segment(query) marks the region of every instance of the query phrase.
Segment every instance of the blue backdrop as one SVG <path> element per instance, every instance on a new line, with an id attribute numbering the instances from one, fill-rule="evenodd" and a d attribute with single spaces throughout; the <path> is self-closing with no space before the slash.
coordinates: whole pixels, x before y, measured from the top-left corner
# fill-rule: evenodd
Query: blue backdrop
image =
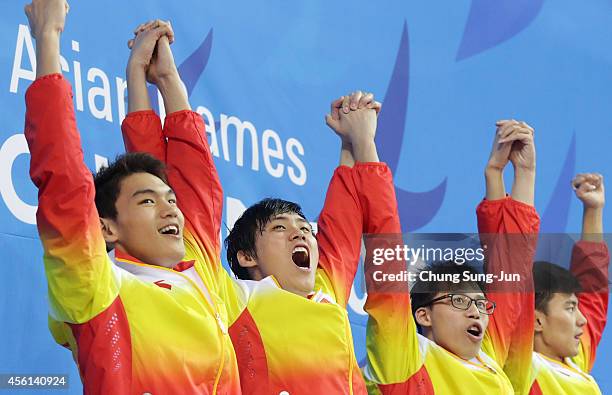
<path id="1" fill-rule="evenodd" d="M 65 75 L 72 83 L 87 164 L 93 169 L 123 151 L 119 127 L 126 110 L 124 72 L 128 54 L 126 43 L 136 25 L 153 17 L 171 20 L 177 37 L 173 50 L 192 103 L 207 121 L 210 142 L 226 195 L 224 217 L 229 227 L 244 207 L 270 194 L 301 202 L 308 217 L 315 219 L 322 205 L 326 186 L 338 159 L 339 141 L 323 122 L 331 100 L 355 89 L 372 91 L 383 104 L 377 138 L 380 155 L 394 171 L 401 218 L 406 231 L 435 232 L 475 232 L 474 208 L 483 195 L 483 172 L 497 119 L 522 118 L 536 128 L 538 167 L 536 202 L 544 232 L 580 232 L 581 207 L 568 185 L 575 172 L 597 171 L 612 178 L 612 119 L 609 115 L 612 102 L 612 3 L 608 0 L 573 1 L 515 0 L 343 2 L 230 1 L 218 2 L 117 1 L 91 2 L 73 0 L 62 41 Z M 70 373 L 72 393 L 81 393 L 80 384 L 70 353 L 54 344 L 47 328 L 46 286 L 42 267 L 41 250 L 34 222 L 36 191 L 28 177 L 29 156 L 23 135 L 24 93 L 33 78 L 34 49 L 21 2 L 13 1 L 3 7 L 0 23 L 0 192 L 0 259 L 0 373 Z M 359 359 L 364 357 L 363 287 L 356 286 L 349 306 Z M 605 393 L 612 393 L 612 379 L 603 371 L 612 361 L 612 330 L 608 326 L 593 373 Z M 612 213 L 606 208 L 605 229 L 612 229 Z"/>

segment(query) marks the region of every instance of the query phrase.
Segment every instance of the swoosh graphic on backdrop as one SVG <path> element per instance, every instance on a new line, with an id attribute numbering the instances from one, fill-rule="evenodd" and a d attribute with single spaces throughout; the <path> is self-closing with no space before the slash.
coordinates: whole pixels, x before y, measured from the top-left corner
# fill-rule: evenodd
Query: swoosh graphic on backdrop
<path id="1" fill-rule="evenodd" d="M 571 200 L 573 192 L 570 186 L 570 182 L 575 174 L 576 150 L 576 136 L 574 131 L 563 166 L 556 185 L 549 202 L 542 216 L 541 229 L 541 233 L 561 233 L 565 231 L 568 219 Z"/>
<path id="2" fill-rule="evenodd" d="M 398 164 L 403 140 L 404 139 L 409 87 L 409 43 L 406 20 L 404 25 L 393 71 L 384 100 L 384 105 L 379 116 L 376 142 L 382 161 L 386 162 L 394 174 Z M 444 198 L 446 186 L 446 177 L 440 184 L 430 191 L 422 192 L 411 192 L 395 186 L 401 224 L 404 232 L 417 230 L 431 221 L 439 209 Z"/>
<path id="3" fill-rule="evenodd" d="M 408 99 L 409 77 L 409 57 L 408 34 L 405 21 L 393 72 L 387 90 L 384 101 L 385 105 L 379 117 L 378 130 L 376 139 L 382 161 L 386 161 L 394 173 L 399 160 L 401 144 L 404 134 Z M 444 197 L 446 186 L 446 178 L 439 185 L 430 191 L 424 192 L 412 192 L 396 187 L 396 192 L 399 208 L 400 219 L 405 231 L 413 231 L 422 227 L 431 221 L 441 206 Z M 201 44 L 178 68 L 189 95 L 206 67 L 210 56 L 213 38 L 212 28 Z M 152 105 L 157 107 L 157 95 L 151 95 Z"/>
<path id="4" fill-rule="evenodd" d="M 538 15 L 545 0 L 472 0 L 471 6 L 461 42 L 455 60 L 460 61 L 490 49 L 510 39 L 529 26 Z"/>

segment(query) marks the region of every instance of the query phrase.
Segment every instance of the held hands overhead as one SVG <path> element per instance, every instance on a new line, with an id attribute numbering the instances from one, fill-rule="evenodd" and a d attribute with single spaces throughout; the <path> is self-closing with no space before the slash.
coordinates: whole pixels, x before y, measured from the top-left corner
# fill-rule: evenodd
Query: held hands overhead
<path id="1" fill-rule="evenodd" d="M 534 129 L 524 121 L 508 120 L 501 120 L 496 123 L 496 131 L 492 149 L 485 171 L 486 185 L 486 199 L 491 200 L 503 199 L 506 194 L 502 173 L 508 162 L 512 163 L 514 170 L 514 179 L 511 194 L 513 199 L 530 205 L 534 203 L 536 157 L 534 139 Z"/>
<path id="2" fill-rule="evenodd" d="M 136 68 L 146 71 L 146 78 L 147 82 L 158 85 L 162 80 L 179 75 L 170 48 L 170 44 L 174 42 L 174 34 L 170 22 L 158 20 L 153 20 L 138 26 L 134 31 L 134 38 L 128 40 L 128 46 L 131 50 L 130 58 L 128 62 L 128 72 Z"/>
<path id="3" fill-rule="evenodd" d="M 379 161 L 374 144 L 377 120 L 376 118 L 381 108 L 381 104 L 374 100 L 374 94 L 358 91 L 349 95 L 342 96 L 331 103 L 330 113 L 326 117 L 326 123 L 341 138 L 343 149 L 349 150 L 356 159 L 362 161 Z M 170 22 L 154 20 L 139 25 L 134 31 L 134 38 L 128 40 L 128 47 L 132 50 L 128 64 L 128 74 L 135 71 L 145 71 L 147 82 L 158 85 L 170 78 L 178 77 L 178 72 L 169 45 L 174 41 L 174 34 Z"/>
<path id="4" fill-rule="evenodd" d="M 374 100 L 373 94 L 360 91 L 356 91 L 349 95 L 342 96 L 331 103 L 330 114 L 327 114 L 325 118 L 327 125 L 340 137 L 343 144 L 352 144 L 357 142 L 356 139 L 365 140 L 373 140 L 376 132 L 377 116 L 381 108 L 381 104 Z"/>
<path id="5" fill-rule="evenodd" d="M 487 166 L 490 169 L 503 170 L 509 161 L 512 163 L 515 171 L 522 170 L 535 170 L 536 158 L 534 140 L 534 129 L 529 125 L 523 121 L 509 120 L 501 120 L 496 123 L 496 133 L 493 146 Z"/>
<path id="6" fill-rule="evenodd" d="M 373 94 L 356 91 L 349 95 L 343 96 L 335 100 L 331 104 L 330 114 L 326 115 L 325 119 L 328 126 L 341 138 L 342 146 L 340 164 L 345 165 L 352 166 L 355 161 L 364 162 L 378 162 L 379 160 L 374 140 L 377 124 L 377 116 L 381 108 L 381 104 L 375 101 Z"/>

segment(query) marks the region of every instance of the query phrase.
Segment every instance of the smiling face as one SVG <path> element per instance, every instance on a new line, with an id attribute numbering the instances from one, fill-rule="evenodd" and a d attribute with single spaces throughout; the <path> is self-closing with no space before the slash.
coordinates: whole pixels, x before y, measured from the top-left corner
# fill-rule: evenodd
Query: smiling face
<path id="1" fill-rule="evenodd" d="M 262 230 L 255 235 L 255 256 L 251 257 L 243 251 L 238 251 L 238 257 L 241 266 L 248 267 L 253 279 L 258 280 L 273 275 L 283 289 L 299 295 L 306 296 L 314 290 L 315 274 L 319 258 L 317 241 L 312 232 L 311 226 L 303 217 L 296 213 L 288 212 L 272 216 Z"/>
<path id="2" fill-rule="evenodd" d="M 535 325 L 536 335 L 536 351 L 557 360 L 562 360 L 567 357 L 574 357 L 579 353 L 580 339 L 587 321 L 578 307 L 578 299 L 575 294 L 554 293 L 546 306 L 546 311 L 536 310 L 536 321 Z"/>
<path id="3" fill-rule="evenodd" d="M 159 178 L 149 173 L 140 172 L 129 175 L 121 180 L 119 186 L 120 190 L 115 205 L 117 215 L 115 219 L 102 218 L 105 240 L 120 249 L 145 263 L 160 266 L 171 267 L 180 262 L 185 253 L 183 241 L 184 216 L 177 206 L 175 194 L 170 187 Z"/>
<path id="4" fill-rule="evenodd" d="M 467 310 L 458 309 L 451 304 L 450 298 L 446 298 L 425 307 L 421 307 L 415 311 L 415 318 L 423 330 L 425 336 L 452 353 L 464 359 L 468 360 L 477 356 L 480 349 L 489 320 L 489 316 L 480 312 L 476 307 L 475 303 L 471 303 Z M 483 292 L 466 292 L 462 294 L 475 299 L 485 299 Z M 437 293 L 433 299 L 449 293 Z"/>

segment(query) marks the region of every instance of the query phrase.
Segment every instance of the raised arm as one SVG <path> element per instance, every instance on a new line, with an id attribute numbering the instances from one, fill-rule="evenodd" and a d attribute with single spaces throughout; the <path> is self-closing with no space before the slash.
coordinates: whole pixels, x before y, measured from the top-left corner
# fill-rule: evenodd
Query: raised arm
<path id="1" fill-rule="evenodd" d="M 122 129 L 125 147 L 128 152 L 146 152 L 165 162 L 166 158 L 166 143 L 162 131 L 161 121 L 151 108 L 146 82 L 154 82 L 158 80 L 157 70 L 161 67 L 157 65 L 167 57 L 157 55 L 166 48 L 161 44 L 169 45 L 170 40 L 173 40 L 173 33 L 169 23 L 164 23 L 160 21 L 152 21 L 136 27 L 134 38 L 128 41 L 128 46 L 131 51 L 126 70 L 128 90 L 128 114 L 122 125 Z"/>
<path id="2" fill-rule="evenodd" d="M 94 202 L 95 191 L 90 171 L 84 165 L 80 139 L 76 125 L 70 84 L 61 76 L 59 64 L 59 41 L 68 7 L 64 0 L 35 1 L 25 7 L 31 30 L 36 40 L 38 60 L 37 77 L 26 93 L 26 115 L 25 134 L 31 154 L 30 176 L 39 190 L 38 197 L 37 226 L 44 250 L 44 261 L 48 284 L 50 314 L 55 320 L 71 323 L 80 323 L 88 321 L 109 307 L 118 294 L 118 286 L 113 276 L 100 226 L 100 222 Z"/>
<path id="3" fill-rule="evenodd" d="M 127 44 L 133 49 L 128 68 L 128 79 L 132 80 L 135 87 L 143 86 L 145 79 L 159 88 L 167 114 L 163 130 L 158 117 L 150 110 L 138 111 L 142 109 L 135 106 L 136 112 L 128 114 L 122 126 L 127 150 L 145 151 L 162 156 L 168 167 L 169 182 L 177 194 L 179 205 L 186 218 L 187 237 L 200 250 L 205 250 L 207 258 L 211 264 L 217 266 L 220 253 L 219 237 L 222 214 L 222 189 L 205 135 L 205 127 L 201 116 L 191 110 L 186 92 L 180 79 L 170 46 L 174 36 L 169 22 L 155 20 L 139 26 L 135 31 L 136 37 Z M 137 88 L 135 102 L 142 102 L 137 98 L 147 92 Z"/>
<path id="4" fill-rule="evenodd" d="M 540 220 L 533 205 L 535 181 L 535 150 L 533 140 L 533 129 L 523 122 L 511 121 L 499 121 L 497 125 L 497 131 L 491 155 L 485 171 L 487 198 L 477 207 L 478 228 L 486 257 L 485 272 L 501 276 L 502 272 L 520 275 L 519 283 L 501 282 L 487 296 L 498 305 L 488 325 L 483 349 L 496 359 L 504 369 L 518 392 L 525 391 L 529 384 L 528 379 L 532 353 L 534 302 L 532 279 L 532 266 L 535 253 Z M 502 172 L 508 162 L 512 162 L 514 169 L 514 181 L 510 198 L 505 196 Z M 490 166 L 493 162 L 498 166 Z"/>
<path id="5" fill-rule="evenodd" d="M 388 193 L 377 193 L 385 190 L 385 185 L 392 184 L 391 176 L 386 165 L 378 163 L 374 141 L 376 126 L 376 114 L 381 105 L 373 100 L 373 95 L 358 91 L 332 102 L 331 112 L 326 118 L 327 123 L 341 139 L 341 166 L 336 169 L 329 185 L 324 207 L 319 217 L 318 224 L 319 232 L 317 236 L 320 254 L 320 267 L 327 275 L 331 281 L 339 303 L 346 304 L 350 293 L 352 283 L 356 272 L 361 250 L 361 237 L 364 230 L 364 213 L 370 207 L 364 207 L 363 203 L 369 203 L 366 199 L 362 199 L 355 182 L 362 183 L 364 178 L 369 182 L 369 191 L 374 201 L 388 197 Z"/>
<path id="6" fill-rule="evenodd" d="M 366 249 L 365 266 L 366 285 L 368 294 L 365 309 L 369 316 L 367 326 L 367 364 L 364 372 L 370 388 L 375 393 L 418 393 L 432 391 L 431 382 L 423 367 L 423 360 L 419 350 L 417 331 L 411 311 L 408 285 L 406 281 L 376 281 L 384 275 L 401 275 L 406 266 L 399 262 L 387 262 L 381 266 L 373 264 L 373 252 L 382 248 L 392 248 L 403 243 L 393 180 L 390 170 L 384 163 L 380 163 L 374 141 L 376 126 L 376 119 L 372 111 L 355 110 L 360 108 L 380 109 L 380 104 L 371 101 L 370 95 L 357 93 L 360 103 L 353 102 L 355 94 L 332 103 L 332 114 L 325 119 L 341 138 L 351 155 L 349 159 L 355 161 L 352 179 L 361 217 Z M 349 285 L 355 273 L 351 266 L 351 275 Z M 369 102 L 370 106 L 363 106 L 362 100 Z M 340 156 L 346 160 L 347 156 Z"/>
<path id="7" fill-rule="evenodd" d="M 605 196 L 603 176 L 593 173 L 577 175 L 572 182 L 576 195 L 583 204 L 583 215 L 582 236 L 580 241 L 576 243 L 573 249 L 570 269 L 572 273 L 579 281 L 583 291 L 578 295 L 579 303 L 579 308 L 587 320 L 585 333 L 581 339 L 582 348 L 578 362 L 585 371 L 590 371 L 595 360 L 596 351 L 602 336 L 607 320 L 609 292 L 608 268 L 610 259 L 608 249 L 603 237 L 603 210 L 605 203 Z"/>

